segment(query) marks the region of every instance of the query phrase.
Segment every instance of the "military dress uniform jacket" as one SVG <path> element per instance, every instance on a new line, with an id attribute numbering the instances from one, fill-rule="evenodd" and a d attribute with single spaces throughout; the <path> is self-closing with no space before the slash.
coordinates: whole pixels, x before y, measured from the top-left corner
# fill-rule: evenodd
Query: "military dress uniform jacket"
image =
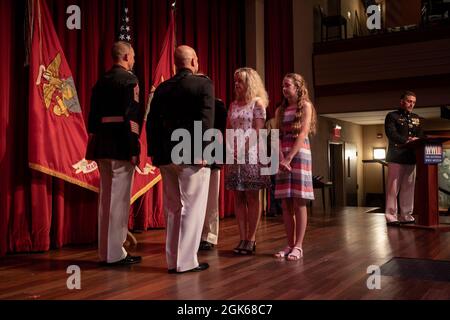
<path id="1" fill-rule="evenodd" d="M 221 146 L 223 158 L 218 160 L 222 161 L 216 161 L 211 165 L 211 169 L 220 169 L 226 161 L 226 147 L 225 140 L 226 134 L 227 114 L 227 110 L 223 101 L 219 99 L 215 99 L 215 108 L 214 115 L 215 113 L 214 122 L 214 128 L 221 132 L 222 136 L 222 140 L 218 142 Z M 215 154 L 213 151 L 213 157 Z"/>
<path id="2" fill-rule="evenodd" d="M 97 82 L 93 89 L 91 100 L 91 107 L 88 122 L 88 132 L 92 135 L 88 144 L 88 148 L 86 158 L 94 160 L 99 159 L 130 160 L 132 156 L 137 156 L 140 154 L 139 131 L 139 105 L 134 98 L 134 89 L 138 84 L 138 80 L 136 76 L 121 66 L 115 65 Z"/>
<path id="3" fill-rule="evenodd" d="M 425 137 L 421 125 L 421 120 L 417 114 L 407 112 L 406 110 L 401 109 L 391 112 L 385 117 L 385 131 L 389 141 L 388 153 L 385 161 L 400 164 L 407 164 L 412 165 L 416 163 L 416 158 L 414 149 L 405 147 L 403 146 L 407 141 L 409 137 L 416 137 L 421 138 Z"/>
<path id="4" fill-rule="evenodd" d="M 159 85 L 156 90 L 150 106 L 149 116 L 147 120 L 147 129 L 148 155 L 152 157 L 153 165 L 158 166 L 172 164 L 171 154 L 174 147 L 178 145 L 183 138 L 178 141 L 171 141 L 172 133 L 178 129 L 185 129 L 190 133 L 191 150 L 188 164 L 195 164 L 202 159 L 202 154 L 195 154 L 195 143 L 199 144 L 202 153 L 208 142 L 204 142 L 202 138 L 204 132 L 214 127 L 214 108 L 215 102 L 214 97 L 213 86 L 211 80 L 205 76 L 195 75 L 189 69 L 182 69 L 175 76 Z M 202 127 L 201 136 L 196 135 L 194 131 L 194 121 L 201 121 Z"/>

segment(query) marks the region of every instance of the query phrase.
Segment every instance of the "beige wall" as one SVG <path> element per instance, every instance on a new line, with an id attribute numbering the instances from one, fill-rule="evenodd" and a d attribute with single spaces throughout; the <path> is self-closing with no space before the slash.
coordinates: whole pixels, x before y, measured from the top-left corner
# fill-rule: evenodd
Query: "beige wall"
<path id="1" fill-rule="evenodd" d="M 439 39 L 384 46 L 368 49 L 352 50 L 315 54 L 314 59 L 314 67 L 318 109 L 320 113 L 330 113 L 378 110 L 387 110 L 398 104 L 398 94 L 406 88 L 415 92 L 420 98 L 416 107 L 442 106 L 450 104 L 450 87 L 449 83 L 450 65 L 450 38 Z M 371 90 L 367 90 L 370 86 Z"/>
<path id="2" fill-rule="evenodd" d="M 326 181 L 329 179 L 328 158 L 328 145 L 333 126 L 337 124 L 342 127 L 341 134 L 341 141 L 355 144 L 358 152 L 357 173 L 358 178 L 357 181 L 359 187 L 358 192 L 358 205 L 363 205 L 364 189 L 363 168 L 362 164 L 363 144 L 363 131 L 362 126 L 339 120 L 322 117 L 318 117 L 318 130 L 317 135 L 311 138 L 313 165 L 313 174 L 324 176 Z M 320 192 L 315 192 L 316 200 L 313 206 L 320 207 L 322 202 L 322 198 Z"/>
<path id="3" fill-rule="evenodd" d="M 313 12 L 314 22 L 313 20 L 314 36 L 314 42 L 320 42 L 321 30 L 320 31 L 321 26 L 320 19 L 320 13 L 318 9 L 318 5 L 322 6 L 324 12 L 328 12 L 328 1 L 326 0 L 306 0 L 305 2 L 309 2 L 314 11 Z M 303 2 L 302 0 L 294 0 L 294 4 L 296 2 Z"/>
<path id="4" fill-rule="evenodd" d="M 293 0 L 293 29 L 294 59 L 294 72 L 301 74 L 305 79 L 307 83 L 311 99 L 314 99 L 313 75 L 312 62 L 314 35 L 314 22 L 313 1 L 311 0 L 302 1 L 298 0 Z"/>
<path id="5" fill-rule="evenodd" d="M 314 41 L 320 41 L 320 29 L 314 8 L 318 4 L 323 5 L 325 12 L 327 8 L 327 0 L 293 0 L 294 40 L 294 71 L 303 75 L 308 84 L 311 98 L 314 101 L 313 73 L 312 58 Z M 313 163 L 313 174 L 324 176 L 326 181 L 329 177 L 328 154 L 328 143 L 333 125 L 338 123 L 342 128 L 342 140 L 349 143 L 353 143 L 357 146 L 358 154 L 358 165 L 357 170 L 359 190 L 358 191 L 358 202 L 360 206 L 363 202 L 363 169 L 361 160 L 362 148 L 362 126 L 356 125 L 338 120 L 334 121 L 330 119 L 319 117 L 318 122 L 318 131 L 317 135 L 311 138 Z M 319 190 L 315 192 L 316 200 L 313 205 L 319 208 L 322 204 L 322 196 Z M 320 106 L 316 106 L 316 109 L 320 110 Z"/>
<path id="6" fill-rule="evenodd" d="M 422 124 L 424 132 L 425 131 L 450 131 L 450 120 L 444 119 L 425 119 Z"/>
<path id="7" fill-rule="evenodd" d="M 347 19 L 347 37 L 349 38 L 353 37 L 353 32 L 355 20 L 355 10 L 359 11 L 358 12 L 359 19 L 361 19 L 361 15 L 360 6 L 361 1 L 359 0 L 341 0 L 341 15 Z M 348 16 L 348 12 L 350 12 L 350 16 Z"/>
<path id="8" fill-rule="evenodd" d="M 373 160 L 373 147 L 385 147 L 387 152 L 388 140 L 385 134 L 384 127 L 383 123 L 382 125 L 377 125 L 363 126 L 363 153 L 362 160 Z M 363 165 L 364 185 L 364 199 L 367 193 L 383 193 L 382 176 L 382 168 L 380 164 L 372 164 L 368 163 Z M 377 138 L 377 134 L 382 134 L 382 138 Z M 387 178 L 387 168 L 385 171 L 385 175 Z M 364 200 L 363 204 L 366 202 Z"/>
<path id="9" fill-rule="evenodd" d="M 246 0 L 246 65 L 257 70 L 264 82 L 265 76 L 265 61 L 264 30 L 264 0 Z"/>
<path id="10" fill-rule="evenodd" d="M 393 110 L 393 106 L 397 106 L 399 93 L 404 89 L 398 89 L 390 91 L 382 90 L 374 92 L 355 94 L 345 94 L 337 96 L 329 96 L 316 98 L 319 113 L 323 114 L 330 113 L 339 113 L 361 111 Z M 450 87 L 445 85 L 434 87 L 409 87 L 408 89 L 416 93 L 419 98 L 416 108 L 435 106 L 448 105 L 450 102 Z"/>
<path id="11" fill-rule="evenodd" d="M 375 48 L 352 50 L 315 55 L 314 60 L 316 81 L 316 85 L 332 85 L 384 80 L 439 75 L 450 73 L 450 39 L 440 39 L 434 40 Z"/>

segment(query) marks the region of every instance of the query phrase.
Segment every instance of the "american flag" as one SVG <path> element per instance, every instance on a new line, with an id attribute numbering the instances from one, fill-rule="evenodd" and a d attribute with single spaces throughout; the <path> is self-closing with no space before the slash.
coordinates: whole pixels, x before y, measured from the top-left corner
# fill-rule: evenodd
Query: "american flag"
<path id="1" fill-rule="evenodd" d="M 129 13 L 129 8 L 128 8 L 126 0 L 123 0 L 122 3 L 121 23 L 119 31 L 118 40 L 130 42 L 132 41 L 131 32 L 130 22 Z"/>

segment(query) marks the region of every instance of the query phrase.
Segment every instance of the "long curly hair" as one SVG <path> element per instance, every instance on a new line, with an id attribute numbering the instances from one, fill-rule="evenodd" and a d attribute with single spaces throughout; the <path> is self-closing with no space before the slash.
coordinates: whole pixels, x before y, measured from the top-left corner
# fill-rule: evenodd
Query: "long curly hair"
<path id="1" fill-rule="evenodd" d="M 246 67 L 244 68 L 240 68 L 235 71 L 234 75 L 239 77 L 244 83 L 246 88 L 244 97 L 238 97 L 236 93 L 235 99 L 238 100 L 242 98 L 247 102 L 249 102 L 256 98 L 260 98 L 264 107 L 268 107 L 269 100 L 267 92 L 265 88 L 262 80 L 259 74 L 255 70 L 251 68 Z"/>
<path id="2" fill-rule="evenodd" d="M 297 108 L 295 118 L 292 125 L 292 129 L 294 137 L 298 137 L 301 131 L 302 122 L 303 108 L 306 103 L 310 103 L 312 107 L 312 115 L 310 127 L 310 134 L 315 135 L 317 128 L 317 114 L 315 108 L 310 99 L 308 90 L 306 82 L 302 76 L 298 74 L 294 73 L 289 73 L 283 78 L 287 79 L 291 79 L 293 83 L 297 90 L 298 97 L 297 102 Z M 287 99 L 284 96 L 281 104 L 277 113 L 276 120 L 277 128 L 281 130 L 283 122 L 285 111 L 289 104 Z"/>

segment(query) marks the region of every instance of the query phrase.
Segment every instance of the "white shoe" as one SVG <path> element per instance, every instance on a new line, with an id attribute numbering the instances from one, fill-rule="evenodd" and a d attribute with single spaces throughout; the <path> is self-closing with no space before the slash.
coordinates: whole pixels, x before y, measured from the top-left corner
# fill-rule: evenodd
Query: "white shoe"
<path id="1" fill-rule="evenodd" d="M 403 213 L 400 217 L 399 222 L 403 224 L 411 224 L 415 223 L 415 218 L 410 214 L 404 214 L 403 216 Z"/>
<path id="2" fill-rule="evenodd" d="M 388 225 L 395 225 L 399 224 L 399 222 L 397 216 L 398 215 L 390 214 L 386 213 L 385 216 L 387 224 Z"/>

